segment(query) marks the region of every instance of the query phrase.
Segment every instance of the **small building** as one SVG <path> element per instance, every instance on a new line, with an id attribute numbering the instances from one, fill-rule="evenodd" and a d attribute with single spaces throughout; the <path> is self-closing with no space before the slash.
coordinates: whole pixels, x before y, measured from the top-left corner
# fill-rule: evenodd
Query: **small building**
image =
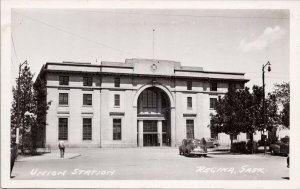
<path id="1" fill-rule="evenodd" d="M 183 138 L 221 137 L 220 140 L 231 142 L 228 135 L 211 133 L 209 128 L 210 120 L 210 115 L 214 110 L 216 100 L 227 92 L 230 85 L 234 85 L 238 89 L 242 89 L 248 80 L 244 78 L 244 73 L 235 73 L 206 71 L 201 67 L 193 67 L 181 66 L 180 62 L 165 60 L 141 59 L 126 59 L 126 62 L 109 62 L 103 61 L 99 66 L 88 63 L 65 62 L 57 63 L 47 62 L 41 70 L 39 78 L 45 79 L 47 93 L 47 101 L 51 103 L 46 118 L 47 125 L 45 129 L 44 144 L 51 146 L 57 146 L 59 140 L 64 140 L 66 145 L 70 147 L 132 147 L 155 146 L 179 146 Z"/>

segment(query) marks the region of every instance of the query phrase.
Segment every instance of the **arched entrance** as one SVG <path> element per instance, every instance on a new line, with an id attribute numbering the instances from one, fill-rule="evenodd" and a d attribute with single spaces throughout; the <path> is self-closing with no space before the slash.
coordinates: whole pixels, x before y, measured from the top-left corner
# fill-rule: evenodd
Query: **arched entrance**
<path id="1" fill-rule="evenodd" d="M 137 142 L 138 146 L 171 146 L 171 111 L 170 113 L 171 105 L 170 99 L 167 93 L 160 88 L 152 86 L 144 89 L 139 95 L 137 101 Z"/>

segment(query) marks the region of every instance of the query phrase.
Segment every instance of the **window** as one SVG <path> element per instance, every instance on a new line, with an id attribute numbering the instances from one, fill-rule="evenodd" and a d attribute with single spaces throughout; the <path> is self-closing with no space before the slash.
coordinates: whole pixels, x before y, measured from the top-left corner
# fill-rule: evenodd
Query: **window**
<path id="1" fill-rule="evenodd" d="M 120 78 L 118 77 L 117 76 L 114 80 L 114 86 L 116 87 L 120 87 Z"/>
<path id="2" fill-rule="evenodd" d="M 144 120 L 143 123 L 143 132 L 157 132 L 157 121 L 151 120 Z"/>
<path id="3" fill-rule="evenodd" d="M 217 101 L 217 98 L 210 98 L 210 107 L 211 109 L 215 109 Z"/>
<path id="4" fill-rule="evenodd" d="M 113 140 L 121 140 L 121 119 L 113 119 Z"/>
<path id="5" fill-rule="evenodd" d="M 187 138 L 192 138 L 193 140 L 194 136 L 194 120 L 186 120 L 186 134 Z"/>
<path id="6" fill-rule="evenodd" d="M 210 91 L 217 91 L 217 82 L 211 82 L 210 85 Z"/>
<path id="7" fill-rule="evenodd" d="M 69 76 L 59 76 L 59 85 L 69 85 Z"/>
<path id="8" fill-rule="evenodd" d="M 68 105 L 68 93 L 59 93 L 59 105 Z"/>
<path id="9" fill-rule="evenodd" d="M 83 105 L 92 105 L 92 94 L 83 94 Z"/>
<path id="10" fill-rule="evenodd" d="M 187 81 L 187 90 L 192 90 L 192 81 Z"/>
<path id="11" fill-rule="evenodd" d="M 92 77 L 83 77 L 83 86 L 92 86 L 92 81 L 93 83 Z"/>
<path id="12" fill-rule="evenodd" d="M 158 104 L 157 105 L 157 100 L 158 96 L 156 92 L 152 90 L 146 90 L 142 92 L 142 96 L 143 108 L 157 108 Z"/>
<path id="13" fill-rule="evenodd" d="M 115 94 L 114 97 L 114 106 L 120 106 L 120 95 L 119 94 Z"/>
<path id="14" fill-rule="evenodd" d="M 211 133 L 211 138 L 218 139 L 218 134 L 217 130 L 213 129 L 210 129 Z M 211 123 L 212 125 L 212 122 Z"/>
<path id="15" fill-rule="evenodd" d="M 232 140 L 237 140 L 237 134 L 232 134 L 234 135 L 230 135 Z"/>
<path id="16" fill-rule="evenodd" d="M 83 118 L 83 140 L 91 140 L 92 138 L 92 119 L 90 118 Z"/>
<path id="17" fill-rule="evenodd" d="M 68 140 L 68 118 L 59 118 L 59 127 L 58 136 L 58 140 Z"/>
<path id="18" fill-rule="evenodd" d="M 246 139 L 249 140 L 250 140 L 250 134 L 248 133 L 246 133 Z"/>
<path id="19" fill-rule="evenodd" d="M 187 97 L 187 108 L 192 108 L 192 97 Z"/>

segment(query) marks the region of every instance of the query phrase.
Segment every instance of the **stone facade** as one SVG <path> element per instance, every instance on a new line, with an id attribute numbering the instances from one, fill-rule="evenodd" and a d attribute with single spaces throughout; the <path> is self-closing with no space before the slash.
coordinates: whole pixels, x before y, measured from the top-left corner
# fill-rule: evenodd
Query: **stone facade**
<path id="1" fill-rule="evenodd" d="M 47 101 L 52 101 L 46 117 L 47 121 L 45 143 L 51 146 L 57 146 L 59 140 L 64 139 L 67 146 L 72 147 L 120 147 L 155 146 L 179 146 L 182 140 L 188 136 L 192 136 L 196 138 L 211 138 L 211 133 L 208 127 L 210 120 L 210 113 L 214 112 L 210 98 L 218 98 L 226 93 L 230 84 L 234 84 L 238 88 L 242 88 L 247 81 L 242 73 L 233 73 L 205 71 L 200 67 L 191 67 L 181 66 L 180 62 L 161 60 L 137 59 L 126 59 L 125 63 L 113 62 L 101 62 L 100 66 L 87 63 L 64 62 L 60 63 L 46 63 L 43 67 L 40 74 L 46 81 L 47 93 Z M 227 135 L 219 134 L 219 139 L 224 142 L 230 142 Z M 84 102 L 84 94 L 91 97 L 91 104 Z M 84 128 L 84 118 L 91 120 L 91 124 Z M 87 78 L 91 78 L 90 83 L 85 84 Z M 68 83 L 62 82 L 64 76 Z M 61 118 L 66 118 L 64 124 Z"/>

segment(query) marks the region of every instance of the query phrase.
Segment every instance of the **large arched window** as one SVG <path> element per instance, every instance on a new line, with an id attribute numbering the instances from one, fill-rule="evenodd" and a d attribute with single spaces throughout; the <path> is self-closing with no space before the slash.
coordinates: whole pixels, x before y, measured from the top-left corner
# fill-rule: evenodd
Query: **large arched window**
<path id="1" fill-rule="evenodd" d="M 147 89 L 143 91 L 141 97 L 143 108 L 157 108 L 158 106 L 158 99 L 157 99 L 158 97 L 157 92 L 153 90 L 149 90 Z"/>

